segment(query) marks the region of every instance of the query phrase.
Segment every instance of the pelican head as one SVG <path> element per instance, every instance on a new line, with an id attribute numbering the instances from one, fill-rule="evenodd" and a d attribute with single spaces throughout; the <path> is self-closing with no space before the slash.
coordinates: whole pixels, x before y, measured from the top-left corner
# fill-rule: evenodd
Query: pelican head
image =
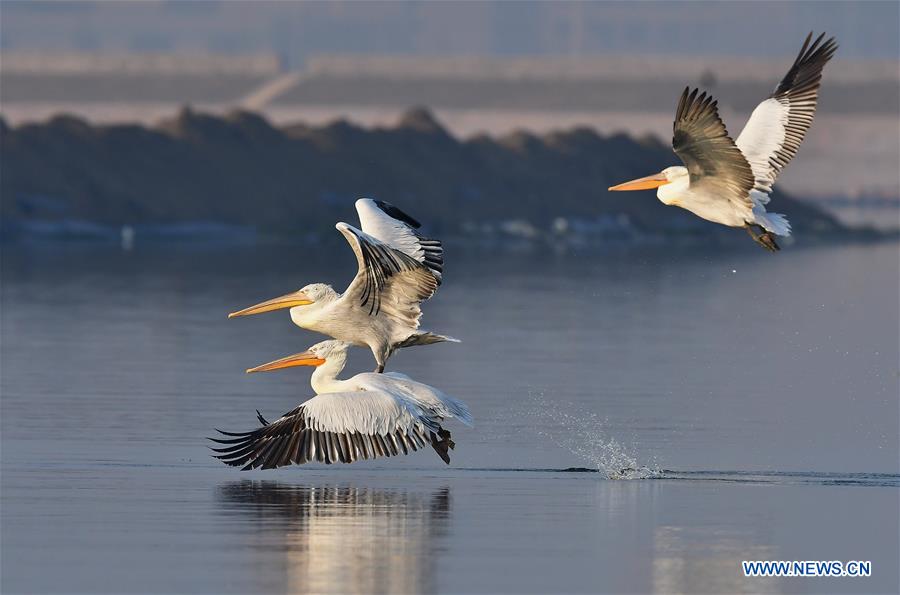
<path id="1" fill-rule="evenodd" d="M 657 188 L 684 179 L 688 178 L 688 171 L 686 167 L 680 166 L 673 166 L 665 169 L 658 173 L 623 183 L 608 188 L 609 191 L 626 191 L 650 189 Z"/>
<path id="2" fill-rule="evenodd" d="M 292 309 L 321 303 L 338 295 L 331 286 L 321 283 L 314 283 L 306 286 L 297 291 L 264 301 L 254 305 L 229 314 L 229 318 L 252 315 L 287 308 Z"/>
<path id="3" fill-rule="evenodd" d="M 248 369 L 246 373 L 269 371 L 298 366 L 310 366 L 317 367 L 327 363 L 338 364 L 342 367 L 346 360 L 347 352 L 350 345 L 344 341 L 334 340 L 327 340 L 311 346 L 307 351 L 288 356 Z"/>

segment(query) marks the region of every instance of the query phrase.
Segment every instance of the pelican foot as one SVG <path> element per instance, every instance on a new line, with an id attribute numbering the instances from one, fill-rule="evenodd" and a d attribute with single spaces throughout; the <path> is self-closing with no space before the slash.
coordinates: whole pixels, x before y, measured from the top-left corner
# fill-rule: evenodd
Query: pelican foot
<path id="1" fill-rule="evenodd" d="M 450 463 L 449 449 L 453 448 L 455 444 L 450 438 L 450 433 L 442 428 L 439 431 L 439 436 L 437 436 L 432 432 L 430 436 L 432 446 L 437 453 L 444 462 L 449 465 Z"/>
<path id="2" fill-rule="evenodd" d="M 774 234 L 757 225 L 747 224 L 744 227 L 755 242 L 772 253 L 779 251 L 781 249 L 776 242 Z M 754 227 L 758 228 L 759 233 L 754 232 Z"/>

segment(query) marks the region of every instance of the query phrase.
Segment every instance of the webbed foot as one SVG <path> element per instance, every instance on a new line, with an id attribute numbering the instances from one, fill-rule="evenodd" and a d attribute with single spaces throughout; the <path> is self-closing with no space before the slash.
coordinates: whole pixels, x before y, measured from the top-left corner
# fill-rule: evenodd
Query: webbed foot
<path id="1" fill-rule="evenodd" d="M 775 235 L 758 225 L 752 224 L 745 224 L 745 229 L 755 242 L 766 249 L 771 252 L 776 252 L 780 250 L 780 248 L 775 240 Z M 759 229 L 758 233 L 754 232 L 754 228 Z"/>

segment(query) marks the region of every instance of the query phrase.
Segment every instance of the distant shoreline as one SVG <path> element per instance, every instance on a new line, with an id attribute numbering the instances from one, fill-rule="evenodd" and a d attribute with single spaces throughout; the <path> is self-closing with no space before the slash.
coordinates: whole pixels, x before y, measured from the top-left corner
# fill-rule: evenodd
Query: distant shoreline
<path id="1" fill-rule="evenodd" d="M 778 188 L 815 200 L 844 196 L 872 196 L 900 202 L 900 182 L 897 177 L 896 163 L 900 160 L 900 141 L 895 137 L 900 121 L 895 114 L 832 114 L 826 110 L 818 115 L 804 143 L 804 151 L 792 162 L 779 179 Z M 627 134 L 636 138 L 652 136 L 665 143 L 671 134 L 672 114 L 669 109 L 650 112 L 633 111 L 559 110 L 512 108 L 439 108 L 432 111 L 449 133 L 459 139 L 466 140 L 480 135 L 505 136 L 517 131 L 540 135 L 587 126 L 602 135 Z M 96 126 L 133 125 L 152 127 L 172 118 L 183 107 L 179 103 L 150 101 L 137 103 L 105 102 L 66 103 L 33 101 L 25 102 L 5 101 L 0 115 L 10 126 L 41 125 L 62 114 L 71 114 Z M 275 126 L 325 126 L 342 119 L 367 129 L 392 127 L 406 110 L 400 107 L 344 104 L 306 104 L 273 104 L 259 113 Z M 191 107 L 199 112 L 225 117 L 235 109 L 230 103 L 201 104 Z M 742 125 L 747 113 L 722 106 L 722 115 L 726 122 Z M 840 162 L 844 171 L 838 180 L 829 174 L 835 162 Z"/>
<path id="2" fill-rule="evenodd" d="M 263 233 L 251 227 L 204 221 L 128 226 L 108 226 L 85 221 L 66 220 L 51 222 L 47 221 L 5 222 L 0 228 L 0 245 L 35 245 L 65 247 L 73 244 L 118 245 L 127 250 L 135 246 L 157 246 L 169 244 L 225 245 L 229 246 L 250 245 L 329 246 L 342 244 L 342 238 L 322 236 L 304 229 L 288 234 Z M 725 229 L 706 234 L 667 232 L 646 233 L 623 228 L 616 233 L 578 230 L 531 234 L 516 230 L 514 226 L 502 225 L 494 229 L 440 237 L 447 246 L 481 246 L 496 250 L 518 250 L 525 246 L 537 247 L 548 246 L 557 249 L 590 249 L 635 246 L 658 246 L 687 247 L 699 245 L 738 246 L 746 243 L 740 229 Z M 788 245 L 797 244 L 805 246 L 900 241 L 900 229 L 882 230 L 867 226 L 846 229 L 837 235 L 804 237 L 793 236 L 783 241 Z"/>
<path id="3" fill-rule="evenodd" d="M 407 110 L 392 127 L 363 128 L 342 120 L 322 126 L 299 124 L 277 127 L 256 113 L 237 111 L 221 116 L 186 109 L 152 127 L 133 125 L 98 125 L 70 116 L 57 116 L 47 122 L 12 127 L 0 122 L 0 213 L 4 236 L 118 238 L 123 226 L 130 226 L 137 237 L 284 236 L 310 229 L 314 239 L 328 235 L 336 220 L 353 220 L 352 204 L 364 195 L 394 202 L 427 224 L 425 232 L 441 237 L 499 237 L 524 241 L 551 240 L 634 242 L 659 237 L 716 237 L 720 230 L 680 209 L 662 206 L 650 191 L 632 196 L 605 191 L 612 184 L 661 169 L 676 160 L 667 144 L 655 137 L 632 138 L 623 134 L 603 135 L 584 127 L 538 135 L 520 131 L 496 137 L 481 135 L 462 140 L 454 136 L 426 109 Z M 775 189 L 772 206 L 789 217 L 798 236 L 825 238 L 854 233 L 845 225 L 810 202 L 799 201 Z"/>

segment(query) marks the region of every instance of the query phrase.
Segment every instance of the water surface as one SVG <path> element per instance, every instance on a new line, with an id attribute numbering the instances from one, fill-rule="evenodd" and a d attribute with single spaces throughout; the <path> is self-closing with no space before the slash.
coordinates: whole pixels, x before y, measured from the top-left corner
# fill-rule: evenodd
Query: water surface
<path id="1" fill-rule="evenodd" d="M 354 260 L 349 250 L 288 246 L 138 245 L 130 253 L 102 244 L 2 247 L 2 403 L 2 591 L 7 592 L 230 592 L 317 591 L 350 592 L 897 592 L 898 586 L 898 245 L 888 244 L 785 250 L 774 256 L 755 249 L 675 251 L 649 248 L 550 254 L 538 248 L 503 255 L 448 246 L 446 283 L 425 310 L 425 327 L 461 338 L 464 343 L 403 350 L 388 365 L 468 401 L 476 418 L 475 430 L 451 426 L 457 445 L 450 468 L 430 452 L 385 461 L 240 473 L 211 459 L 203 439 L 217 427 L 234 431 L 254 427 L 256 409 L 275 417 L 310 396 L 307 370 L 244 376 L 247 367 L 306 348 L 322 338 L 295 328 L 279 313 L 227 321 L 225 313 L 318 280 L 345 286 Z M 742 560 L 873 560 L 873 577 L 866 579 L 744 579 L 739 565 Z M 372 357 L 360 351 L 350 360 L 354 371 L 370 370 Z M 624 471 L 643 480 L 610 480 Z"/>

